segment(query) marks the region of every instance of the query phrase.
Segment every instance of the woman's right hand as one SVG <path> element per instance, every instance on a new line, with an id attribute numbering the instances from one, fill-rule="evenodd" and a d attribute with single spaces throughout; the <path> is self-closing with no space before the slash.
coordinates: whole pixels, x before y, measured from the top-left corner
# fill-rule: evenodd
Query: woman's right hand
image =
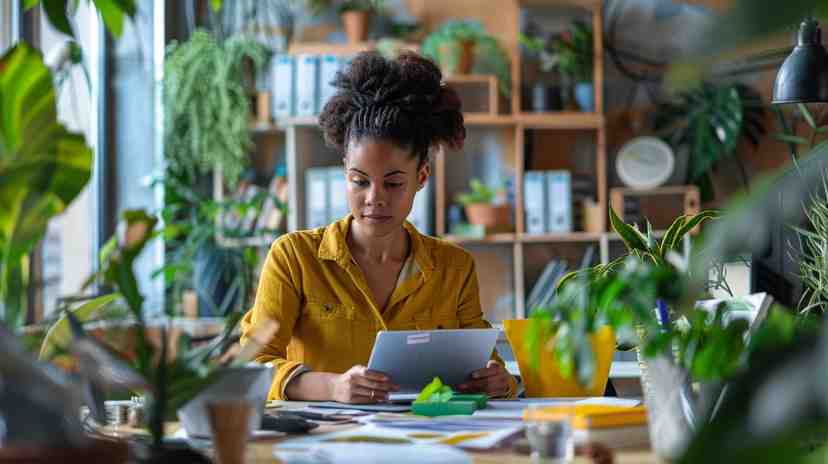
<path id="1" fill-rule="evenodd" d="M 358 365 L 353 367 L 343 374 L 336 376 L 331 383 L 332 400 L 343 403 L 374 403 L 387 400 L 390 392 L 399 390 L 399 386 L 393 384 L 388 376 L 380 372 L 369 370 L 364 366 Z"/>

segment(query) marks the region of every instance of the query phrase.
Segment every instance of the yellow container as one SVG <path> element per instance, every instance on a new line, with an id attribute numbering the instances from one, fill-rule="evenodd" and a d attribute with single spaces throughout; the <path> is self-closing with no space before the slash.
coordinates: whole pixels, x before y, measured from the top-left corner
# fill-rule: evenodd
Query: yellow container
<path id="1" fill-rule="evenodd" d="M 525 346 L 525 335 L 532 321 L 526 320 L 504 320 L 504 330 L 517 360 L 527 397 L 574 397 L 603 396 L 608 378 L 616 343 L 613 331 L 608 327 L 603 327 L 596 333 L 590 337 L 596 358 L 596 367 L 592 385 L 588 388 L 584 388 L 579 385 L 574 377 L 570 379 L 563 378 L 553 352 L 549 351 L 540 354 L 537 370 L 531 367 L 531 356 Z M 545 346 L 548 338 L 541 340 L 540 347 Z"/>

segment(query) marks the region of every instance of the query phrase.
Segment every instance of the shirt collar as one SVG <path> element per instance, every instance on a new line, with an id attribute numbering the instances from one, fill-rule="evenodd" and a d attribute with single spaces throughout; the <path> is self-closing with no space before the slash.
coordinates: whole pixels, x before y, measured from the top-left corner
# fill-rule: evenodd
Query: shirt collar
<path id="1" fill-rule="evenodd" d="M 347 216 L 327 226 L 324 230 L 318 253 L 319 258 L 325 260 L 333 260 L 344 266 L 352 259 L 347 246 L 346 238 L 353 216 L 349 213 Z M 403 225 L 411 240 L 413 256 L 421 271 L 427 275 L 434 269 L 434 262 L 431 255 L 432 251 L 422 236 L 413 225 L 406 220 Z"/>

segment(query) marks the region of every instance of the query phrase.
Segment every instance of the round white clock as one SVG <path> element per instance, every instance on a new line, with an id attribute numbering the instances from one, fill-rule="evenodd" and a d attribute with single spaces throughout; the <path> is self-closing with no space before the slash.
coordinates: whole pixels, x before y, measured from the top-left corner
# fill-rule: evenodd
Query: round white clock
<path id="1" fill-rule="evenodd" d="M 616 157 L 616 169 L 620 180 L 629 187 L 637 189 L 650 189 L 660 186 L 668 180 L 673 172 L 675 161 L 673 151 L 669 145 L 659 138 L 648 136 L 633 138 L 623 146 Z"/>

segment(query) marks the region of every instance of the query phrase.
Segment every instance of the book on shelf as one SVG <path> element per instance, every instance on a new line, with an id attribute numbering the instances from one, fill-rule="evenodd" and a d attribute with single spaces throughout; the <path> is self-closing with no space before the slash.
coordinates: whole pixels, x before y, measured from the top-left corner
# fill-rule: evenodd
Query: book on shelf
<path id="1" fill-rule="evenodd" d="M 526 309 L 530 312 L 536 308 L 544 307 L 550 303 L 554 297 L 555 287 L 562 276 L 566 274 L 567 270 L 567 263 L 564 261 L 554 260 L 550 260 L 545 266 L 529 294 L 526 301 Z"/>

